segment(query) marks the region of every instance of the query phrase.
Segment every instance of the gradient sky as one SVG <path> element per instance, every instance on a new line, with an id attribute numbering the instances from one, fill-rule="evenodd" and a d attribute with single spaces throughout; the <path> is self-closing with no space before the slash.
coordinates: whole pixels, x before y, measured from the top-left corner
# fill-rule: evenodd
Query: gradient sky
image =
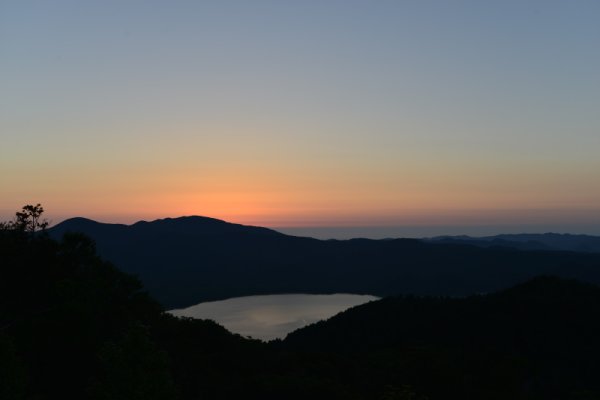
<path id="1" fill-rule="evenodd" d="M 5 220 L 24 204 L 42 202 L 54 223 L 76 214 L 114 223 L 195 214 L 266 226 L 493 226 L 551 227 L 555 231 L 600 233 L 600 1 L 382 1 L 59 1 L 3 0 L 0 4 L 0 215 Z"/>

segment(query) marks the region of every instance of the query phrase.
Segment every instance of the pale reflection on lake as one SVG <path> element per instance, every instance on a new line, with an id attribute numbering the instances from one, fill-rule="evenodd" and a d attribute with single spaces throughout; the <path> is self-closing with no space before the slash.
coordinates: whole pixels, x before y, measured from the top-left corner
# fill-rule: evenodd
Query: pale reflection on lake
<path id="1" fill-rule="evenodd" d="M 269 340 L 285 337 L 289 332 L 334 315 L 351 307 L 378 299 L 377 297 L 366 295 L 343 294 L 321 295 L 297 294 L 287 294 L 283 295 L 271 295 L 240 297 L 219 301 L 201 303 L 192 307 L 170 311 L 173 315 L 189 317 L 200 319 L 211 319 L 222 325 L 230 331 L 242 335 L 264 340 Z"/>

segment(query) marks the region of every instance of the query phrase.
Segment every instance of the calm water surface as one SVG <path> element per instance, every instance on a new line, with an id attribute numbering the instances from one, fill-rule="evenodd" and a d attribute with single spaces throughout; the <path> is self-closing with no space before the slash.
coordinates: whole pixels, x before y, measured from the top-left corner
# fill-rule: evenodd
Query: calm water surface
<path id="1" fill-rule="evenodd" d="M 320 295 L 298 294 L 286 294 L 284 295 L 271 295 L 240 297 L 219 301 L 202 303 L 188 308 L 169 311 L 174 315 L 203 319 L 211 319 L 222 325 L 230 331 L 242 335 L 264 340 L 269 340 L 285 337 L 289 332 L 334 315 L 351 307 L 378 299 L 377 297 L 366 295 L 344 294 Z"/>

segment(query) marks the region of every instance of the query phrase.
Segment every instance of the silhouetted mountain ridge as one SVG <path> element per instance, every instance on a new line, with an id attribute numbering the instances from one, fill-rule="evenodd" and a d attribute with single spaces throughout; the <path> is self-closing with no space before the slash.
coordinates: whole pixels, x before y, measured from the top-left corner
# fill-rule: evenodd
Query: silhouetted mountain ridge
<path id="1" fill-rule="evenodd" d="M 371 240 L 367 239 L 337 240 L 323 240 L 285 235 L 267 228 L 239 225 L 204 217 L 181 217 L 127 225 L 105 224 L 79 218 L 65 221 L 49 230 L 50 235 L 59 238 L 67 231 L 80 231 L 94 239 L 100 254 L 126 272 L 137 275 L 155 298 L 168 308 L 179 308 L 205 301 L 246 295 L 286 293 L 333 293 L 340 292 L 386 296 L 406 293 L 460 296 L 502 289 L 541 274 L 548 274 L 600 283 L 600 254 L 581 254 L 565 252 L 531 251 L 518 251 L 507 246 L 484 248 L 461 243 L 431 243 L 414 239 Z"/>
<path id="2" fill-rule="evenodd" d="M 281 233 L 267 228 L 230 223 L 214 218 L 199 216 L 181 216 L 183 217 L 158 219 L 151 221 L 139 221 L 131 225 L 101 223 L 87 218 L 79 217 L 68 219 L 58 224 L 51 228 L 52 233 L 57 233 L 85 229 L 85 230 L 94 229 L 99 231 L 118 230 L 124 231 L 129 230 L 136 233 L 147 233 L 151 232 L 160 233 L 185 233 L 197 235 L 206 235 L 235 233 L 260 234 L 281 235 Z"/>

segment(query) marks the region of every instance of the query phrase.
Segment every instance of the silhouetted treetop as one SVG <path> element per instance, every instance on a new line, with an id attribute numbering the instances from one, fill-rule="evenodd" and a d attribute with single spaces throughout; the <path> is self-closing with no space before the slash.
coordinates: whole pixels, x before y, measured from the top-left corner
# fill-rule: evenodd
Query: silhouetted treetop
<path id="1" fill-rule="evenodd" d="M 42 218 L 44 211 L 43 207 L 39 203 L 36 205 L 24 205 L 21 210 L 16 212 L 14 220 L 4 222 L 0 222 L 0 229 L 5 230 L 12 230 L 30 233 L 30 234 L 34 234 L 38 231 L 44 231 L 47 227 L 49 223 L 47 220 Z"/>

